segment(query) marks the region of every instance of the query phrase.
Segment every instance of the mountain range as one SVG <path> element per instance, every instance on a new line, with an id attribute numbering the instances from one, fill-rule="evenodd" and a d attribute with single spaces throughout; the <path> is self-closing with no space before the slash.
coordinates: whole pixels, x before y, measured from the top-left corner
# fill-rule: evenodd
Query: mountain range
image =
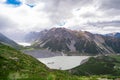
<path id="1" fill-rule="evenodd" d="M 54 52 L 56 51 L 69 52 L 78 52 L 82 54 L 88 54 L 92 55 L 97 54 L 109 54 L 120 53 L 120 40 L 119 38 L 107 35 L 95 34 L 85 31 L 77 31 L 64 28 L 52 28 L 52 29 L 44 31 L 42 31 L 38 33 L 37 34 L 39 35 L 34 35 L 34 37 L 30 36 L 28 36 L 34 39 L 32 42 L 35 44 L 31 45 L 35 48 L 45 48 L 50 50 Z M 34 38 L 35 37 L 37 38 Z"/>
<path id="2" fill-rule="evenodd" d="M 24 41 L 27 42 L 33 42 L 39 38 L 43 37 L 46 33 L 48 30 L 42 30 L 44 31 L 34 32 L 34 31 L 27 34 L 26 35 L 24 38 Z"/>
<path id="3" fill-rule="evenodd" d="M 20 47 L 17 43 L 5 36 L 1 33 L 0 34 L 0 43 L 2 43 L 6 45 L 10 46 L 17 49 L 20 49 Z"/>
<path id="4" fill-rule="evenodd" d="M 108 36 L 112 36 L 110 37 L 120 38 L 120 33 L 118 32 L 114 32 L 116 33 L 110 33 L 105 35 Z"/>
<path id="5" fill-rule="evenodd" d="M 23 53 L 18 50 L 16 50 L 19 45 L 12 40 L 6 37 L 2 34 L 0 34 L 0 80 L 91 80 L 97 80 L 104 77 L 105 78 L 117 79 L 119 80 L 120 68 L 119 69 L 120 63 L 120 56 L 118 55 L 103 56 L 91 57 L 86 61 L 80 65 L 72 69 L 65 71 L 58 70 L 54 70 L 50 69 L 40 62 L 31 56 Z M 34 42 L 34 43 L 33 47 L 40 48 L 40 47 L 47 48 L 54 51 L 63 51 L 61 50 L 67 51 L 71 51 L 75 49 L 69 48 L 71 44 L 76 50 L 75 51 L 77 51 L 76 46 L 71 42 L 74 41 L 74 44 L 76 44 L 77 41 L 84 45 L 83 48 L 79 48 L 80 50 L 85 48 L 89 46 L 97 45 L 97 48 L 99 48 L 98 44 L 96 43 L 99 43 L 99 45 L 103 44 L 103 41 L 106 45 L 103 47 L 109 50 L 106 46 L 111 47 L 111 52 L 114 51 L 113 44 L 116 50 L 117 49 L 117 45 L 119 45 L 119 38 L 115 38 L 110 36 L 106 36 L 97 34 L 93 34 L 89 32 L 77 31 L 73 31 L 68 29 L 62 28 L 53 28 L 49 30 L 45 33 L 45 34 L 37 38 Z M 49 43 L 47 42 L 52 43 L 47 47 L 43 47 Z M 108 43 L 104 41 L 107 41 L 112 43 L 111 45 L 107 44 Z M 56 46 L 57 44 L 57 47 L 52 47 L 50 46 L 51 44 Z M 96 49 L 96 47 L 94 48 L 93 46 L 92 50 Z M 60 44 L 61 48 L 59 49 L 58 45 L 59 46 Z M 49 42 L 49 41 L 53 40 L 54 42 Z M 66 44 L 66 47 L 62 47 L 65 46 Z M 54 43 L 55 42 L 56 42 L 56 44 Z M 79 47 L 82 45 L 78 46 Z M 87 48 L 88 49 L 91 47 Z M 44 42 L 44 46 L 43 44 Z"/>

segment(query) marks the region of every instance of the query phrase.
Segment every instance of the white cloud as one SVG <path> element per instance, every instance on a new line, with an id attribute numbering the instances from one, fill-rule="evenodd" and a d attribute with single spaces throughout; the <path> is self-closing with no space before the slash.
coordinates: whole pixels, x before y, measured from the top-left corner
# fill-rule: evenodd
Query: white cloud
<path id="1" fill-rule="evenodd" d="M 30 7 L 24 4 L 22 6 L 14 8 L 15 7 L 10 7 L 6 5 L 0 5 L 1 8 L 0 13 L 1 14 L 7 17 L 18 24 L 18 26 L 14 26 L 19 28 L 22 29 L 27 30 L 28 28 L 32 28 L 39 24 L 41 25 L 39 26 L 48 26 L 45 24 L 49 24 L 50 20 L 49 22 L 49 18 L 48 18 L 46 13 L 42 11 L 37 11 L 35 6 L 35 10 L 34 8 L 30 8 Z"/>
<path id="2" fill-rule="evenodd" d="M 39 8 L 38 10 L 37 6 L 33 8 L 31 8 L 28 6 L 24 4 L 18 7 L 15 7 L 4 4 L 0 4 L 0 9 L 1 7 L 0 14 L 0 22 L 4 23 L 0 25 L 0 32 L 2 32 L 10 36 L 10 38 L 12 33 L 12 36 L 14 31 L 14 34 L 21 34 L 19 33 L 24 34 L 22 33 L 27 32 L 35 30 L 41 30 L 41 27 L 48 27 L 48 25 L 51 25 L 51 22 L 48 17 L 46 13 L 42 11 L 38 11 L 41 9 Z M 2 29 L 4 26 L 4 30 Z M 13 35 L 16 36 L 18 35 Z M 40 5 L 39 6 L 40 8 Z"/>
<path id="3" fill-rule="evenodd" d="M 0 3 L 3 3 L 7 0 L 0 0 Z"/>
<path id="4" fill-rule="evenodd" d="M 8 25 L 4 25 L 7 26 L 3 29 L 6 29 L 7 32 L 15 32 L 19 34 L 20 34 L 20 31 L 23 35 L 23 32 L 22 31 L 26 32 L 36 30 L 38 31 L 44 29 L 44 28 L 59 27 L 64 27 L 74 29 L 80 29 L 89 31 L 97 33 L 107 33 L 112 31 L 112 30 L 116 31 L 120 31 L 119 25 L 120 24 L 114 21 L 120 21 L 120 14 L 119 6 L 118 4 L 119 0 L 115 0 L 115 2 L 112 0 L 106 0 L 104 3 L 104 0 L 20 0 L 22 3 L 22 5 L 15 7 L 5 4 L 4 5 L 5 0 L 0 0 L 0 17 L 3 16 L 3 18 L 5 17 L 8 21 L 6 21 L 3 19 L 3 22 L 5 21 L 7 23 L 4 24 L 9 24 L 9 22 L 12 24 Z M 35 6 L 31 8 L 30 6 L 26 5 L 27 4 L 33 5 Z M 3 27 L 1 27 L 0 26 L 1 32 Z M 10 27 L 11 25 L 12 27 L 12 28 Z M 2 18 L 1 19 L 2 21 Z M 61 24 L 63 25 L 60 25 Z"/>

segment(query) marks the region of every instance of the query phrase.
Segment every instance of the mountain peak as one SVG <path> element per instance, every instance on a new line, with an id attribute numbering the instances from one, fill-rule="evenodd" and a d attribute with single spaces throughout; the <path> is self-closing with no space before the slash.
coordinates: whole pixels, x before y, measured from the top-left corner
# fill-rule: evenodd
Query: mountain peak
<path id="1" fill-rule="evenodd" d="M 46 48 L 52 51 L 62 51 L 71 52 L 75 52 L 79 53 L 78 52 L 82 54 L 84 53 L 85 54 L 106 54 L 111 53 L 109 54 L 114 53 L 120 53 L 119 46 L 120 48 L 119 42 L 120 44 L 120 40 L 116 38 L 109 36 L 111 37 L 107 37 L 99 34 L 93 34 L 89 32 L 85 31 L 77 31 L 64 28 L 53 28 L 49 30 L 44 33 L 42 33 L 40 31 L 39 35 L 41 34 L 42 36 L 43 37 L 38 36 L 38 40 L 37 38 L 34 45 L 35 48 Z M 112 45 L 113 43 L 114 45 L 114 46 Z"/>
<path id="2" fill-rule="evenodd" d="M 50 29 L 50 31 L 60 31 L 58 32 L 63 31 L 71 31 L 71 30 L 63 27 L 61 28 L 57 28 L 53 27 L 55 28 Z"/>

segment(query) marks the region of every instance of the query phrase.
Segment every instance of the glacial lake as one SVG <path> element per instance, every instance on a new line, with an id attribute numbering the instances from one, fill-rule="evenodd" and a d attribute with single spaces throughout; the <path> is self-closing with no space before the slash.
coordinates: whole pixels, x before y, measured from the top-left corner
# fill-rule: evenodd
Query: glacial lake
<path id="1" fill-rule="evenodd" d="M 53 69 L 68 70 L 78 66 L 88 59 L 90 56 L 65 56 L 64 53 L 58 52 L 54 53 L 56 52 L 52 52 L 48 50 L 26 50 L 22 52 L 24 52 L 24 53 L 32 56 L 36 58 L 41 62 L 43 63 L 48 67 L 52 69 Z M 29 43 L 25 43 L 21 42 L 23 43 L 18 43 L 24 46 L 30 46 L 30 44 Z"/>
<path id="2" fill-rule="evenodd" d="M 57 69 L 64 70 L 68 70 L 80 65 L 81 63 L 82 65 L 82 62 L 86 61 L 90 56 L 54 56 L 56 57 L 42 58 L 36 58 L 41 62 L 45 64 L 45 65 L 51 69 Z M 83 61 L 83 60 L 84 60 L 85 61 Z"/>

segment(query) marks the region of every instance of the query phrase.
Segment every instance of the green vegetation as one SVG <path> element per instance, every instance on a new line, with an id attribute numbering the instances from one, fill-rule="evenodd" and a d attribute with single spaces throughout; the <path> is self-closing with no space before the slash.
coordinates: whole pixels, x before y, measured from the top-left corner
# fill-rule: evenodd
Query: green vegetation
<path id="1" fill-rule="evenodd" d="M 8 46 L 7 46 L 0 44 L 0 78 L 10 79 L 15 78 L 19 79 L 24 78 L 33 77 L 33 79 L 36 73 L 36 75 L 40 74 L 39 75 L 41 74 L 42 77 L 47 77 L 44 75 L 48 75 L 46 73 L 48 69 L 47 67 L 32 57 L 24 54 Z"/>
<path id="2" fill-rule="evenodd" d="M 39 61 L 32 57 L 20 52 L 21 51 L 18 51 L 8 46 L 4 45 L 0 43 L 0 80 L 78 80 L 78 77 L 74 76 L 73 76 L 66 71 L 54 70 L 52 70 L 48 68 L 43 64 L 39 62 Z"/>
<path id="3" fill-rule="evenodd" d="M 90 58 L 89 61 L 88 61 L 80 66 L 77 67 L 69 71 L 70 72 L 73 74 L 68 73 L 68 71 L 54 70 L 48 68 L 43 64 L 34 58 L 19 51 L 8 46 L 4 45 L 0 43 L 0 80 L 99 80 L 101 78 L 110 79 L 112 80 L 119 77 L 120 71 L 120 56 L 105 56 L 94 58 Z M 89 71 L 89 75 L 88 73 Z"/>
<path id="4" fill-rule="evenodd" d="M 91 76 L 92 75 L 102 75 L 115 76 L 119 76 L 120 72 L 120 56 L 116 55 L 112 55 L 110 56 L 104 56 L 92 57 L 85 63 L 71 70 L 71 72 L 72 74 L 80 76 L 81 75 Z"/>

